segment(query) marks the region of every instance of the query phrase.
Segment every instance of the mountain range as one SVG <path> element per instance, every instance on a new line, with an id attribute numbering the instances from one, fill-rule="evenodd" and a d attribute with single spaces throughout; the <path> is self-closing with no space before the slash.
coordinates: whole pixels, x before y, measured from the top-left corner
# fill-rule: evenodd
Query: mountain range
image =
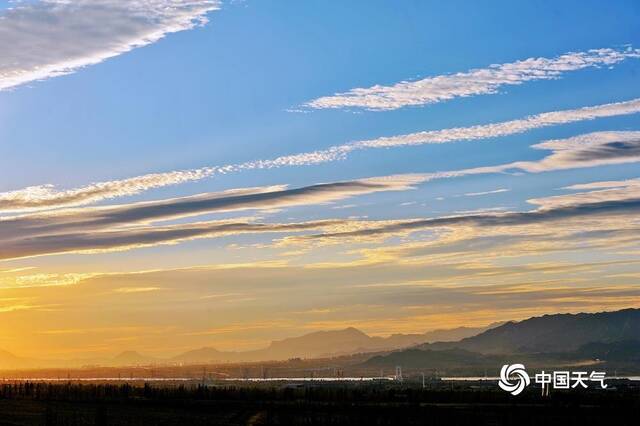
<path id="1" fill-rule="evenodd" d="M 421 344 L 411 348 L 374 356 L 365 362 L 362 366 L 379 368 L 401 365 L 405 368 L 452 369 L 469 372 L 499 366 L 506 363 L 512 363 L 514 359 L 529 366 L 552 366 L 597 364 L 625 368 L 630 371 L 637 371 L 637 364 L 640 359 L 640 309 L 627 309 L 613 312 L 544 315 L 517 322 L 509 322 L 478 334 L 455 342 L 441 342 Z"/>
<path id="2" fill-rule="evenodd" d="M 420 334 L 396 334 L 386 337 L 371 336 L 353 327 L 337 330 L 315 332 L 296 337 L 274 341 L 262 350 L 227 352 L 208 347 L 191 350 L 169 358 L 157 358 L 126 350 L 113 358 L 64 360 L 39 360 L 22 358 L 5 351 L 0 351 L 0 369 L 19 369 L 42 367 L 75 367 L 85 365 L 118 366 L 153 365 L 182 365 L 214 363 L 229 363 L 285 360 L 295 358 L 334 358 L 356 354 L 371 354 L 364 366 L 404 365 L 408 367 L 429 366 L 435 368 L 451 368 L 457 366 L 471 366 L 496 365 L 515 356 L 530 363 L 558 363 L 582 360 L 610 361 L 632 363 L 640 361 L 640 309 L 626 309 L 612 312 L 547 315 L 480 328 L 461 328 L 432 331 Z"/>
<path id="3" fill-rule="evenodd" d="M 391 350 L 413 346 L 418 344 L 444 340 L 453 341 L 469 336 L 475 335 L 498 324 L 493 324 L 483 328 L 471 328 L 465 327 L 443 330 L 436 330 L 420 334 L 394 334 L 387 337 L 370 336 L 355 328 L 351 327 L 340 330 L 314 332 L 300 336 L 271 342 L 269 346 L 263 349 L 243 352 L 222 352 L 212 348 L 201 348 L 181 354 L 170 360 L 174 362 L 189 363 L 197 363 L 231 361 L 249 361 L 282 360 L 293 358 L 311 358 L 332 357 L 357 353 Z"/>
<path id="4" fill-rule="evenodd" d="M 489 329 L 474 336 L 464 338 L 456 342 L 448 342 L 426 343 L 417 348 L 422 349 L 438 350 L 456 348 L 486 354 L 542 353 L 574 351 L 586 344 L 595 342 L 606 343 L 640 339 L 640 309 L 625 309 L 612 312 L 546 315 L 532 318 L 517 322 L 509 322 L 497 327 Z"/>
<path id="5" fill-rule="evenodd" d="M 314 358 L 333 357 L 361 353 L 395 350 L 425 343 L 445 340 L 452 341 L 477 334 L 497 325 L 493 324 L 487 327 L 478 328 L 462 327 L 451 329 L 435 330 L 420 334 L 394 334 L 387 337 L 370 336 L 353 327 L 337 330 L 314 332 L 300 336 L 274 341 L 266 348 L 248 351 L 221 351 L 211 347 L 205 347 L 188 351 L 170 358 L 159 358 L 145 355 L 133 350 L 125 351 L 111 358 L 63 360 L 39 360 L 19 357 L 6 351 L 0 351 L 0 369 L 13 369 L 43 367 L 75 367 L 84 365 L 123 366 L 162 364 L 193 364 L 279 360 L 286 360 L 292 358 Z"/>

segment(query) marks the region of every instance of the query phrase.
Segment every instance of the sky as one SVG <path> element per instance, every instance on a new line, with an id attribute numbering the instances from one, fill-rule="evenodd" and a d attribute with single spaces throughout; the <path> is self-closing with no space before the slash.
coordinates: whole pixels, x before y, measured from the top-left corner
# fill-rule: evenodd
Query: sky
<path id="1" fill-rule="evenodd" d="M 58 358 L 109 356 L 128 349 L 163 357 L 206 345 L 227 351 L 260 348 L 272 340 L 350 326 L 381 336 L 463 326 L 476 326 L 556 312 L 591 312 L 640 306 L 640 59 L 640 4 L 635 1 L 495 2 L 378 1 L 320 2 L 235 0 L 34 0 L 0 2 L 0 348 L 22 356 Z"/>

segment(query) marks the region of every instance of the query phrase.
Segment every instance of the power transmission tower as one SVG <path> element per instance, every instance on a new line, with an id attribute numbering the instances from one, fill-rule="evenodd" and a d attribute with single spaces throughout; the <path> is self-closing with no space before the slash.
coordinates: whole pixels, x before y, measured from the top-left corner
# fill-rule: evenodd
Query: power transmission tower
<path id="1" fill-rule="evenodd" d="M 396 366 L 396 370 L 395 377 L 396 380 L 402 382 L 403 380 L 402 371 L 402 367 L 400 366 Z"/>

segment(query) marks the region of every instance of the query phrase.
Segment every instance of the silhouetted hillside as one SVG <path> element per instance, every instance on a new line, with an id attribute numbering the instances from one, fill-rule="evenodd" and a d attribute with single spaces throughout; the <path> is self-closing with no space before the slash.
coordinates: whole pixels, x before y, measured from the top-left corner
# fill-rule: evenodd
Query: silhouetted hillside
<path id="1" fill-rule="evenodd" d="M 269 347 L 264 350 L 266 358 L 275 359 L 285 359 L 289 357 L 303 357 L 307 358 L 338 353 L 348 353 L 365 348 L 370 344 L 371 337 L 356 328 L 350 327 L 342 330 L 328 331 L 321 331 L 315 332 L 301 336 L 272 342 Z"/>
<path id="2" fill-rule="evenodd" d="M 638 339 L 640 335 L 640 309 L 627 309 L 613 312 L 544 315 L 517 322 L 510 322 L 479 334 L 456 342 L 443 342 L 421 345 L 420 348 L 425 349 L 439 350 L 457 348 L 479 353 L 490 354 L 564 352 L 574 351 L 582 346 L 592 342 L 607 343 Z"/>
<path id="3" fill-rule="evenodd" d="M 231 359 L 235 359 L 235 353 L 229 352 L 223 352 L 211 347 L 205 347 L 197 349 L 191 350 L 171 358 L 171 361 L 187 364 L 191 364 L 213 362 L 219 362 Z"/>
<path id="4" fill-rule="evenodd" d="M 411 348 L 386 354 L 374 356 L 362 364 L 363 367 L 392 368 L 399 366 L 408 369 L 442 369 L 464 371 L 481 371 L 480 367 L 494 370 L 499 366 L 513 361 L 513 354 L 482 354 L 457 348 L 438 350 L 428 350 Z M 586 361 L 600 364 L 605 363 L 609 366 L 627 367 L 637 364 L 640 360 L 640 341 L 634 340 L 628 340 L 619 342 L 605 343 L 589 343 L 571 352 L 536 353 L 518 354 L 518 362 L 524 362 L 529 366 L 540 366 L 581 365 Z M 634 367 L 630 370 L 625 368 L 630 371 L 638 371 Z"/>
<path id="5" fill-rule="evenodd" d="M 622 341 L 609 343 L 594 342 L 584 345 L 575 352 L 577 356 L 590 359 L 597 359 L 609 362 L 640 362 L 640 340 L 626 340 Z"/>
<path id="6" fill-rule="evenodd" d="M 462 366 L 467 367 L 492 365 L 497 365 L 502 361 L 496 356 L 479 354 L 461 349 L 451 349 L 439 351 L 412 349 L 408 349 L 385 355 L 374 356 L 363 364 L 363 366 L 370 367 L 391 367 L 399 365 L 405 368 L 418 368 L 445 369 L 458 368 Z"/>

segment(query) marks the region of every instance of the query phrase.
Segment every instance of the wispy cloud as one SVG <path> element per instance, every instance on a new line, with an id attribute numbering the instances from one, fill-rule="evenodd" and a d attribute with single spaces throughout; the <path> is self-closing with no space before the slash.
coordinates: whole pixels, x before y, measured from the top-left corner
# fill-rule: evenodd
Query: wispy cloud
<path id="1" fill-rule="evenodd" d="M 33 273 L 29 274 L 15 275 L 0 279 L 0 288 L 24 288 L 73 285 L 87 279 L 96 276 L 96 274 L 90 273 Z"/>
<path id="2" fill-rule="evenodd" d="M 347 241 L 373 242 L 394 235 L 406 236 L 417 231 L 445 229 L 451 230 L 460 229 L 462 235 L 468 238 L 475 234 L 469 229 L 490 228 L 497 229 L 497 235 L 518 234 L 518 227 L 531 227 L 544 234 L 546 240 L 550 224 L 560 224 L 558 231 L 582 233 L 582 240 L 586 239 L 588 232 L 610 232 L 617 227 L 628 229 L 624 232 L 632 242 L 638 240 L 630 230 L 637 230 L 639 224 L 630 218 L 636 218 L 640 212 L 640 179 L 615 182 L 603 182 L 602 184 L 617 186 L 605 190 L 597 189 L 573 194 L 569 194 L 526 200 L 537 207 L 533 210 L 501 212 L 492 211 L 470 212 L 436 218 L 362 222 L 361 226 L 350 229 L 344 225 L 337 233 L 326 232 L 285 238 L 280 245 L 286 245 L 318 241 L 325 244 L 343 243 Z M 573 228 L 566 225 L 570 220 L 593 220 L 588 228 L 584 223 Z M 588 185 L 598 188 L 598 181 Z M 612 234 L 604 234 L 604 236 L 612 239 Z M 536 228 L 542 224 L 545 228 Z M 480 249 L 476 244 L 474 250 Z M 559 233 L 554 236 L 559 239 Z"/>
<path id="3" fill-rule="evenodd" d="M 564 187 L 563 189 L 574 190 L 582 190 L 601 189 L 620 188 L 639 185 L 640 187 L 640 179 L 627 179 L 629 180 L 605 181 L 599 181 L 587 183 L 580 184 L 576 184 Z"/>
<path id="4" fill-rule="evenodd" d="M 616 116 L 635 114 L 640 112 L 640 98 L 627 101 L 586 107 L 570 110 L 562 110 L 538 114 L 519 119 L 489 124 L 421 132 L 356 142 L 348 145 L 351 151 L 369 148 L 382 148 L 447 143 L 461 141 L 481 140 L 518 134 L 533 130 L 552 126 Z"/>
<path id="5" fill-rule="evenodd" d="M 605 216 L 611 217 L 616 215 L 626 217 L 630 214 L 637 214 L 640 210 L 640 191 L 628 197 L 615 200 L 597 201 L 553 206 L 523 212 L 491 213 L 470 214 L 426 219 L 390 221 L 379 226 L 375 222 L 371 222 L 359 229 L 341 231 L 334 233 L 321 233 L 291 238 L 289 241 L 312 241 L 316 239 L 335 242 L 367 237 L 368 238 L 400 234 L 401 235 L 421 230 L 458 227 L 512 227 L 543 224 L 584 217 Z"/>
<path id="6" fill-rule="evenodd" d="M 275 233 L 293 233 L 313 229 L 322 229 L 336 224 L 330 221 L 321 221 L 304 223 L 276 224 L 255 223 L 241 220 L 235 221 L 210 221 L 185 224 L 161 226 L 141 226 L 130 229 L 123 229 L 111 231 L 64 233 L 49 235 L 40 235 L 13 239 L 4 241 L 0 250 L 0 260 L 13 259 L 55 254 L 70 253 L 98 253 L 112 251 L 120 251 L 159 245 L 172 244 L 200 238 L 213 238 L 225 236 L 248 234 Z"/>
<path id="7" fill-rule="evenodd" d="M 518 161 L 496 165 L 424 174 L 423 181 L 452 178 L 475 175 L 512 172 L 516 171 L 521 172 L 537 173 L 561 170 L 640 162 L 640 131 L 603 131 L 580 135 L 563 139 L 549 140 L 533 145 L 534 149 L 550 151 L 552 152 L 538 161 Z M 506 192 L 510 190 L 503 188 L 491 191 L 465 193 L 464 196 L 478 196 Z M 599 185 L 631 186 L 636 182 L 632 181 L 613 183 L 600 183 Z"/>
<path id="8" fill-rule="evenodd" d="M 48 214 L 31 214 L 0 219 L 0 260 L 57 253 L 121 250 L 163 244 L 170 244 L 196 238 L 206 238 L 251 233 L 292 233 L 323 229 L 318 238 L 330 239 L 337 235 L 363 238 L 433 228 L 444 228 L 460 225 L 485 226 L 514 226 L 589 215 L 628 213 L 637 211 L 640 200 L 639 187 L 634 180 L 623 183 L 606 183 L 611 188 L 529 201 L 540 207 L 535 211 L 498 214 L 467 214 L 423 220 L 372 222 L 349 220 L 318 221 L 301 223 L 267 224 L 243 220 L 215 221 L 159 226 L 148 225 L 156 222 L 208 213 L 249 210 L 260 210 L 332 202 L 363 194 L 411 189 L 413 185 L 435 179 L 518 170 L 537 173 L 555 170 L 634 162 L 640 162 L 640 132 L 596 132 L 561 140 L 553 140 L 534 145 L 537 149 L 551 150 L 550 154 L 537 161 L 516 162 L 499 165 L 422 175 L 400 175 L 314 185 L 308 187 L 289 189 L 283 186 L 244 189 L 126 205 L 64 210 Z M 337 227 L 337 233 L 329 232 Z"/>
<path id="9" fill-rule="evenodd" d="M 272 209 L 339 201 L 354 196 L 385 191 L 407 190 L 417 184 L 437 179 L 512 171 L 516 170 L 537 173 L 556 170 L 635 162 L 640 162 L 640 132 L 620 131 L 616 132 L 596 132 L 560 140 L 552 140 L 533 145 L 535 149 L 550 150 L 550 154 L 537 161 L 521 161 L 491 166 L 427 174 L 399 175 L 313 185 L 290 189 L 285 186 L 239 189 L 178 198 L 116 206 L 65 210 L 50 214 L 32 214 L 0 219 L 0 238 L 6 246 L 6 250 L 0 249 L 0 258 L 33 256 L 41 252 L 40 247 L 47 247 L 46 251 L 59 244 L 62 236 L 69 236 L 73 241 L 67 249 L 75 251 L 128 248 L 230 233 L 261 232 L 277 232 L 268 226 L 222 222 L 213 222 L 171 226 L 145 227 L 139 226 L 179 218 L 217 212 Z M 637 186 L 632 186 L 632 180 L 623 188 L 617 188 L 586 195 L 575 195 L 530 201 L 547 209 L 552 207 L 563 208 L 572 206 L 571 200 L 581 204 L 629 200 L 637 197 Z M 469 221 L 471 215 L 435 220 L 431 223 Z M 502 188 L 497 190 L 464 194 L 470 196 L 476 196 L 507 191 Z M 476 215 L 474 219 L 497 220 L 495 216 Z M 423 227 L 423 223 L 409 222 L 402 227 Z M 134 225 L 138 227 L 122 231 L 117 228 Z M 505 221 L 512 216 L 501 216 Z M 81 232 L 86 235 L 70 235 Z"/>
<path id="10" fill-rule="evenodd" d="M 126 294 L 135 293 L 145 293 L 149 292 L 162 290 L 162 288 L 158 287 L 125 287 L 121 288 L 117 288 L 112 291 L 115 293 L 122 293 Z"/>
<path id="11" fill-rule="evenodd" d="M 500 189 L 478 192 L 472 192 L 463 194 L 464 196 L 471 197 L 488 195 L 500 193 L 508 192 L 511 190 L 504 188 L 500 188 Z"/>
<path id="12" fill-rule="evenodd" d="M 190 29 L 207 21 L 206 14 L 219 8 L 219 0 L 73 0 L 42 0 L 35 2 L 18 3 L 0 15 L 0 38 L 3 42 L 0 46 L 0 90 L 35 81 L 71 73 L 83 67 L 99 63 L 107 59 L 155 42 L 170 33 Z"/>
<path id="13" fill-rule="evenodd" d="M 205 167 L 197 169 L 144 175 L 127 179 L 96 183 L 79 188 L 59 191 L 50 185 L 36 186 L 8 192 L 0 193 L 0 212 L 28 210 L 35 210 L 82 205 L 97 202 L 101 200 L 137 194 L 147 190 L 190 181 L 196 181 L 219 174 L 225 174 L 250 170 L 315 165 L 344 159 L 353 152 L 361 150 L 446 143 L 462 141 L 482 140 L 522 133 L 535 129 L 587 120 L 640 113 L 640 99 L 634 99 L 629 101 L 543 113 L 509 121 L 489 124 L 420 132 L 396 136 L 359 141 L 334 146 L 327 149 L 284 156 L 273 159 L 259 160 L 229 165 Z M 452 176 L 448 173 L 441 173 L 442 177 Z"/>
<path id="14" fill-rule="evenodd" d="M 640 58 L 640 50 L 629 47 L 623 50 L 609 49 L 595 49 L 584 52 L 572 52 L 552 58 L 530 58 L 510 63 L 496 64 L 480 69 L 475 69 L 465 72 L 431 77 L 416 81 L 404 81 L 388 86 L 377 85 L 366 88 L 355 88 L 346 92 L 319 98 L 306 103 L 304 107 L 316 109 L 361 108 L 372 110 L 392 110 L 408 106 L 432 104 L 449 100 L 454 98 L 496 93 L 501 86 L 519 85 L 529 81 L 556 79 L 569 72 L 593 67 L 612 66 L 629 58 Z"/>
<path id="15" fill-rule="evenodd" d="M 535 161 L 519 161 L 492 166 L 488 166 L 427 175 L 429 179 L 464 176 L 477 174 L 498 173 L 517 171 L 535 173 L 610 165 L 640 162 L 640 131 L 603 131 L 585 134 L 563 139 L 550 140 L 531 146 L 536 149 L 552 151 L 547 156 Z M 493 191 L 482 193 L 472 193 L 469 195 L 484 195 Z M 504 192 L 502 189 L 497 192 Z"/>
<path id="16" fill-rule="evenodd" d="M 607 131 L 603 132 L 595 132 L 564 139 L 546 141 L 532 146 L 533 148 L 552 151 L 552 154 L 542 160 L 534 162 L 518 162 L 513 165 L 529 172 L 535 172 L 614 164 L 631 163 L 640 161 L 640 131 Z"/>
<path id="17" fill-rule="evenodd" d="M 426 180 L 425 176 L 408 174 L 387 176 L 320 184 L 297 188 L 288 188 L 284 185 L 230 190 L 184 197 L 103 207 L 61 210 L 51 214 L 30 214 L 0 219 L 0 239 L 5 239 L 38 235 L 48 235 L 63 232 L 84 232 L 157 222 L 211 213 L 251 210 L 260 210 L 329 203 L 360 195 L 369 194 L 385 191 L 401 191 L 411 189 L 415 185 Z"/>
<path id="18" fill-rule="evenodd" d="M 568 195 L 565 200 L 554 197 L 529 201 L 539 206 L 532 211 L 499 213 L 493 212 L 474 213 L 423 219 L 372 221 L 341 219 L 286 223 L 262 223 L 240 219 L 157 226 L 126 226 L 126 221 L 119 222 L 120 226 L 106 229 L 100 224 L 93 224 L 89 221 L 80 230 L 72 224 L 54 227 L 56 232 L 38 230 L 27 220 L 22 222 L 8 222 L 4 234 L 13 232 L 13 236 L 5 236 L 0 241 L 0 260 L 73 252 L 99 252 L 130 249 L 165 244 L 174 244 L 186 240 L 248 234 L 283 233 L 287 235 L 281 246 L 319 242 L 333 244 L 341 242 L 374 241 L 393 235 L 406 235 L 423 230 L 446 230 L 459 229 L 464 234 L 468 228 L 508 229 L 512 232 L 523 226 L 536 227 L 544 225 L 547 233 L 549 224 L 560 224 L 567 231 L 567 221 L 589 219 L 606 225 L 597 225 L 597 231 L 612 232 L 612 226 L 638 228 L 627 219 L 640 213 L 640 185 L 609 190 L 588 192 L 583 196 Z M 586 232 L 580 224 L 578 232 Z M 295 235 L 305 231 L 308 235 Z M 629 228 L 624 233 L 629 236 Z"/>
<path id="19" fill-rule="evenodd" d="M 43 209 L 55 207 L 67 207 L 88 204 L 103 200 L 137 194 L 148 190 L 202 179 L 213 174 L 213 170 L 206 168 L 201 169 L 151 174 L 125 179 L 95 183 L 79 188 L 59 191 L 54 189 L 53 185 L 34 186 L 14 191 L 0 193 L 0 211 L 26 211 Z"/>
<path id="20" fill-rule="evenodd" d="M 275 225 L 255 223 L 245 220 L 212 221 L 162 226 L 147 226 L 151 223 L 208 213 L 275 208 L 327 203 L 355 196 L 385 191 L 407 190 L 426 179 L 420 175 L 399 175 L 314 185 L 301 188 L 270 187 L 236 190 L 149 202 L 135 203 L 129 205 L 63 210 L 50 215 L 36 214 L 0 219 L 0 259 L 34 256 L 53 253 L 119 250 L 171 243 L 197 238 L 248 233 L 281 232 L 295 232 L 311 228 L 323 228 L 336 223 L 329 221 L 319 221 L 315 223 Z"/>
<path id="21" fill-rule="evenodd" d="M 540 206 L 543 209 L 550 209 L 575 205 L 629 200 L 629 199 L 640 198 L 640 179 L 632 179 L 621 181 L 612 181 L 594 182 L 587 184 L 583 184 L 570 186 L 564 189 L 579 190 L 586 191 L 570 194 L 566 194 L 533 199 L 528 200 L 529 203 Z"/>

